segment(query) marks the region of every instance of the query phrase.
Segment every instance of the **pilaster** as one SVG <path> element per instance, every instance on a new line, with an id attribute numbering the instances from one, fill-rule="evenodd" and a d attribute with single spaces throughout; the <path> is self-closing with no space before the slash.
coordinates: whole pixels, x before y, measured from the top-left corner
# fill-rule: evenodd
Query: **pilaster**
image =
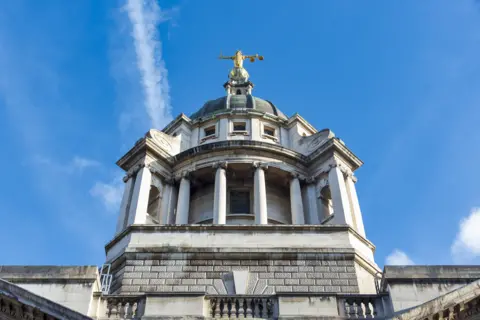
<path id="1" fill-rule="evenodd" d="M 354 226 L 352 218 L 351 211 L 347 189 L 345 181 L 344 174 L 341 169 L 340 165 L 335 163 L 335 164 L 330 165 L 330 169 L 328 173 L 328 181 L 331 193 L 334 212 L 334 216 L 333 220 L 335 224 L 346 224 L 352 226 Z"/>
<path id="2" fill-rule="evenodd" d="M 139 166 L 139 169 L 136 174 L 133 192 L 129 212 L 128 225 L 135 224 L 145 224 L 147 221 L 147 215 L 148 201 L 152 176 L 149 167 L 144 164 Z"/>
<path id="3" fill-rule="evenodd" d="M 116 230 L 116 235 L 123 231 L 127 224 L 128 220 L 129 209 L 132 196 L 132 191 L 134 183 L 134 177 L 130 175 L 126 175 L 123 179 L 125 185 L 120 208 L 120 212 L 117 223 Z"/>
<path id="4" fill-rule="evenodd" d="M 352 214 L 354 218 L 355 228 L 358 233 L 364 237 L 366 237 L 362 214 L 360 208 L 358 197 L 356 192 L 356 188 L 354 182 L 355 176 L 354 178 L 353 173 L 349 172 L 346 176 L 346 181 L 347 189 L 349 196 L 351 206 Z"/>

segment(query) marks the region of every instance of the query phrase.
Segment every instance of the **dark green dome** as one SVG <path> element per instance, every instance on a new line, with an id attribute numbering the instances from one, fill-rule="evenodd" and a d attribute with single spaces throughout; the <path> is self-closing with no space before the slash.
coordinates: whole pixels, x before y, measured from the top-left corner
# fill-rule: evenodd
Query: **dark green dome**
<path id="1" fill-rule="evenodd" d="M 271 114 L 279 117 L 283 119 L 288 119 L 274 104 L 269 101 L 250 95 L 230 95 L 213 100 L 207 101 L 202 108 L 190 116 L 191 120 L 211 115 L 220 111 L 225 111 L 229 109 L 251 109 L 262 112 Z"/>

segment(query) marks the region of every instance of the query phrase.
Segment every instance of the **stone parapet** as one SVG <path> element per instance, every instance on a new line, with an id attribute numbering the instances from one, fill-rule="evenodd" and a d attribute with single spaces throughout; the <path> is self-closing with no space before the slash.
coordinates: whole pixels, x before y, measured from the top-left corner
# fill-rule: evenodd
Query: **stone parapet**
<path id="1" fill-rule="evenodd" d="M 468 266 L 434 265 L 426 265 L 424 266 L 385 266 L 383 276 L 384 281 L 392 282 L 393 281 L 412 281 L 421 279 L 426 280 L 444 280 L 449 279 L 460 280 L 464 279 L 473 281 L 480 278 L 480 266 L 476 265 Z"/>
<path id="2" fill-rule="evenodd" d="M 56 281 L 60 280 L 83 281 L 95 281 L 98 276 L 98 266 L 22 266 L 0 266 L 0 278 L 12 282 L 21 282 L 26 281 L 30 282 L 37 281 Z"/>

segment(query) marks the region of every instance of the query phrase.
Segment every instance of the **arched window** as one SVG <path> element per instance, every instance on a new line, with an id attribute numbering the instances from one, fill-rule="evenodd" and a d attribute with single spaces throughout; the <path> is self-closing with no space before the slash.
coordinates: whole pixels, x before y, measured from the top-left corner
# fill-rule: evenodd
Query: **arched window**
<path id="1" fill-rule="evenodd" d="M 333 214 L 333 209 L 332 198 L 330 189 L 328 185 L 326 185 L 321 189 L 320 193 L 320 197 L 319 197 L 321 205 L 321 214 L 322 212 L 321 221 L 322 221 L 329 217 Z"/>
<path id="2" fill-rule="evenodd" d="M 159 221 L 159 214 L 161 203 L 161 196 L 160 191 L 157 187 L 152 185 L 150 188 L 148 203 L 147 212 L 149 216 L 152 220 L 153 222 L 158 223 Z"/>

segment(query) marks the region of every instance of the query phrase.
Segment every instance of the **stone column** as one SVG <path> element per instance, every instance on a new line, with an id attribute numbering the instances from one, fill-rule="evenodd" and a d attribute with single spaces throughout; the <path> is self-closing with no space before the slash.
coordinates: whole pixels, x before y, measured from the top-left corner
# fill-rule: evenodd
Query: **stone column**
<path id="1" fill-rule="evenodd" d="M 123 194 L 121 203 L 120 212 L 117 223 L 116 230 L 116 234 L 118 234 L 123 231 L 126 226 L 128 219 L 128 214 L 129 206 L 132 196 L 132 190 L 134 182 L 134 178 L 130 175 L 127 174 L 123 179 L 125 183 L 124 193 Z"/>
<path id="2" fill-rule="evenodd" d="M 254 175 L 254 204 L 255 224 L 268 224 L 267 201 L 266 187 L 265 178 L 265 171 L 268 167 L 259 163 L 254 163 L 255 172 Z"/>
<path id="3" fill-rule="evenodd" d="M 162 199 L 160 211 L 160 216 L 159 223 L 162 224 L 169 224 L 170 222 L 170 215 L 171 209 L 175 204 L 176 203 L 172 203 L 173 181 L 165 179 L 163 181 Z"/>
<path id="4" fill-rule="evenodd" d="M 218 163 L 213 166 L 216 168 L 215 180 L 214 195 L 213 218 L 213 224 L 226 224 L 227 191 L 226 168 L 227 164 L 224 162 L 222 163 Z"/>
<path id="5" fill-rule="evenodd" d="M 292 219 L 292 224 L 305 224 L 304 210 L 302 200 L 301 191 L 299 179 L 297 174 L 292 174 L 290 181 L 290 199 Z"/>
<path id="6" fill-rule="evenodd" d="M 307 207 L 308 205 L 308 219 L 307 223 L 314 225 L 316 225 L 320 224 L 319 212 L 317 202 L 316 182 L 315 178 L 310 178 L 312 179 L 307 180 L 307 184 L 306 189 L 307 197 L 306 197 L 308 202 Z"/>
<path id="7" fill-rule="evenodd" d="M 344 175 L 339 165 L 335 164 L 336 165 L 332 165 L 328 173 L 329 185 L 332 197 L 333 211 L 334 216 L 333 220 L 335 224 L 345 224 L 353 226 L 351 212 L 347 190 Z"/>
<path id="8" fill-rule="evenodd" d="M 128 225 L 133 224 L 143 224 L 147 223 L 147 215 L 148 203 L 152 177 L 150 169 L 146 165 L 142 165 L 136 175 L 132 197 L 129 213 Z"/>
<path id="9" fill-rule="evenodd" d="M 364 237 L 366 237 L 362 214 L 360 208 L 359 202 L 354 182 L 354 178 L 353 173 L 348 173 L 346 179 L 346 183 L 348 192 L 349 192 L 351 208 L 354 219 L 356 230 L 358 233 Z"/>
<path id="10" fill-rule="evenodd" d="M 177 203 L 176 220 L 176 224 L 188 224 L 189 213 L 190 199 L 190 182 L 188 173 L 184 173 L 181 179 Z"/>

